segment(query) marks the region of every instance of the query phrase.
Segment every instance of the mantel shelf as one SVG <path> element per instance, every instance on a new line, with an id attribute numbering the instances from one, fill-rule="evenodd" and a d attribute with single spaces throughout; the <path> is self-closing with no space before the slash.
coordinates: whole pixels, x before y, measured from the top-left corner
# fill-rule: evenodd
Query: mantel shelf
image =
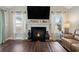
<path id="1" fill-rule="evenodd" d="M 49 25 L 49 23 L 26 23 L 30 25 L 33 24 L 34 24 L 37 25 L 35 24 L 42 25 Z"/>

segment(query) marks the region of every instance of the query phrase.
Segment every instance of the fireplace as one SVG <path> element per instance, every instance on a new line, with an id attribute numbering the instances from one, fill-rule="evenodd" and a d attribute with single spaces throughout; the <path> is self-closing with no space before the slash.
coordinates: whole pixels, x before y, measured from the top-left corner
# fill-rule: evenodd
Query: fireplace
<path id="1" fill-rule="evenodd" d="M 32 41 L 37 41 L 37 40 L 41 41 L 45 41 L 46 28 L 47 27 L 31 27 L 31 37 Z"/>

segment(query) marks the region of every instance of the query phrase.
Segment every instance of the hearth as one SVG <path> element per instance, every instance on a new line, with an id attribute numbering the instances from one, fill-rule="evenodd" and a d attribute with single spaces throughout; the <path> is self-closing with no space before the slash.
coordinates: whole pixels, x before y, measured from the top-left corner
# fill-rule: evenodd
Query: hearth
<path id="1" fill-rule="evenodd" d="M 31 37 L 32 41 L 37 41 L 37 40 L 41 41 L 45 41 L 46 28 L 47 27 L 31 27 Z"/>

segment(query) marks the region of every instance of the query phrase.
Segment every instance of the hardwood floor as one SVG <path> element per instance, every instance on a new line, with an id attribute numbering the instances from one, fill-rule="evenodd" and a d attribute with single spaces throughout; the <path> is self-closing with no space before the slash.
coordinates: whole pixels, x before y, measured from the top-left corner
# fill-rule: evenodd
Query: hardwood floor
<path id="1" fill-rule="evenodd" d="M 52 51 L 57 52 L 66 52 L 66 50 L 57 42 L 50 42 L 50 44 Z"/>
<path id="2" fill-rule="evenodd" d="M 4 43 L 5 44 L 0 45 L 0 52 L 66 52 L 66 50 L 57 42 L 42 42 L 38 41 L 34 42 L 23 40 L 9 40 Z"/>

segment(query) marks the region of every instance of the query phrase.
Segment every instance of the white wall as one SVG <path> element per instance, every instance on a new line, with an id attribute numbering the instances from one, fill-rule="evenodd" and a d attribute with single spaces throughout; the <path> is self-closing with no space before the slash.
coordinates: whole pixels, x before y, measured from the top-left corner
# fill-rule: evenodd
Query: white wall
<path id="1" fill-rule="evenodd" d="M 70 28 L 70 32 L 73 33 L 74 33 L 75 28 L 76 29 L 79 29 L 79 7 L 73 7 L 70 12 L 69 16 Z"/>
<path id="2" fill-rule="evenodd" d="M 31 29 L 31 27 L 46 27 L 49 33 L 50 33 L 49 26 L 50 22 L 49 24 L 49 18 L 47 22 L 48 23 L 42 23 L 41 24 L 39 19 L 38 21 L 39 23 L 35 23 L 31 22 L 31 19 L 27 19 L 27 11 L 27 7 L 14 7 L 9 9 L 9 13 L 8 16 L 9 14 L 8 25 L 9 23 L 8 28 L 9 28 L 8 31 L 9 35 L 8 33 L 8 37 L 14 37 L 13 26 L 13 15 L 14 15 L 16 11 L 20 11 L 25 14 L 23 16 L 25 20 L 24 23 L 25 23 L 24 26 L 24 30 L 26 34 L 26 35 L 28 38 L 27 34 L 29 29 Z M 26 13 L 24 13 L 25 11 Z M 33 18 L 33 20 L 34 20 L 34 19 Z M 35 18 L 35 20 L 36 20 L 36 19 Z"/>
<path id="3" fill-rule="evenodd" d="M 63 18 L 62 23 L 62 31 L 64 31 L 64 24 L 68 19 L 68 14 L 69 16 L 68 12 L 70 12 L 65 8 L 62 6 L 54 6 L 56 7 L 51 7 L 50 11 L 51 9 L 50 13 L 50 17 L 51 29 L 51 35 L 53 40 L 57 39 L 56 38 L 56 37 L 55 33 L 58 31 L 54 28 L 56 28 L 54 16 L 58 15 L 62 17 Z"/>
<path id="4" fill-rule="evenodd" d="M 20 13 L 24 15 L 23 16 L 24 23 L 23 30 L 25 33 L 26 29 L 26 25 L 25 27 L 27 18 L 26 11 L 26 7 L 12 7 L 14 8 L 10 8 L 9 11 L 9 36 L 10 38 L 14 38 L 15 33 L 14 32 L 14 25 L 16 25 L 12 22 L 14 22 L 14 17 L 17 11 L 18 11 L 22 12 Z"/>
<path id="5" fill-rule="evenodd" d="M 13 17 L 12 17 L 14 13 L 18 10 L 22 11 L 23 12 L 26 11 L 26 14 L 24 14 L 24 17 L 26 21 L 25 21 L 25 23 L 27 26 L 24 26 L 25 28 L 24 30 L 25 30 L 26 35 L 28 38 L 27 34 L 29 29 L 31 29 L 31 27 L 35 27 L 38 26 L 38 27 L 46 27 L 48 31 L 50 33 L 50 36 L 52 37 L 51 39 L 55 39 L 53 37 L 54 36 L 54 30 L 56 29 L 54 28 L 54 22 L 53 23 L 51 23 L 51 21 L 53 16 L 52 15 L 51 11 L 54 11 L 55 13 L 61 12 L 59 14 L 63 14 L 64 17 L 64 20 L 66 19 L 66 16 L 67 16 L 66 13 L 63 12 L 67 10 L 65 8 L 60 6 L 60 7 L 52 7 L 49 9 L 52 10 L 50 11 L 50 19 L 49 18 L 47 23 L 40 23 L 40 20 L 38 20 L 39 23 L 33 23 L 31 22 L 31 19 L 27 19 L 27 8 L 26 7 L 13 7 L 13 8 L 10 8 L 10 11 L 9 11 L 9 23 L 10 25 L 9 25 L 9 37 L 13 37 L 13 23 L 12 23 L 13 22 Z M 54 15 L 54 14 L 53 14 Z M 33 19 L 34 20 L 34 19 Z M 36 20 L 36 19 L 35 19 Z M 52 24 L 53 24 L 53 25 Z"/>
<path id="6" fill-rule="evenodd" d="M 54 38 L 53 39 L 55 27 L 54 26 L 54 22 L 52 18 L 55 14 L 60 14 L 61 15 L 62 14 L 64 21 L 63 20 L 64 23 L 69 20 L 68 16 L 69 18 L 69 14 L 68 9 L 67 9 L 62 6 L 51 7 L 50 10 L 50 19 L 48 19 L 47 23 L 40 23 L 40 21 L 38 20 L 39 23 L 33 23 L 32 24 L 31 19 L 27 19 L 27 7 L 20 6 L 22 7 L 8 7 L 8 9 L 6 13 L 6 17 L 9 17 L 5 19 L 7 19 L 7 25 L 6 26 L 8 31 L 7 32 L 7 36 L 10 37 L 14 37 L 13 26 L 13 15 L 17 12 L 15 11 L 20 11 L 25 14 L 23 16 L 25 20 L 24 22 L 25 24 L 24 25 L 24 29 L 25 33 L 28 33 L 28 30 L 31 29 L 32 25 L 34 27 L 38 26 L 39 27 L 47 27 L 47 29 L 49 32 L 53 40 Z M 52 19 L 52 23 L 51 21 Z M 64 28 L 64 24 L 63 27 Z M 63 29 L 63 30 L 64 30 L 65 29 Z M 26 36 L 27 36 L 27 35 L 26 34 Z"/>

